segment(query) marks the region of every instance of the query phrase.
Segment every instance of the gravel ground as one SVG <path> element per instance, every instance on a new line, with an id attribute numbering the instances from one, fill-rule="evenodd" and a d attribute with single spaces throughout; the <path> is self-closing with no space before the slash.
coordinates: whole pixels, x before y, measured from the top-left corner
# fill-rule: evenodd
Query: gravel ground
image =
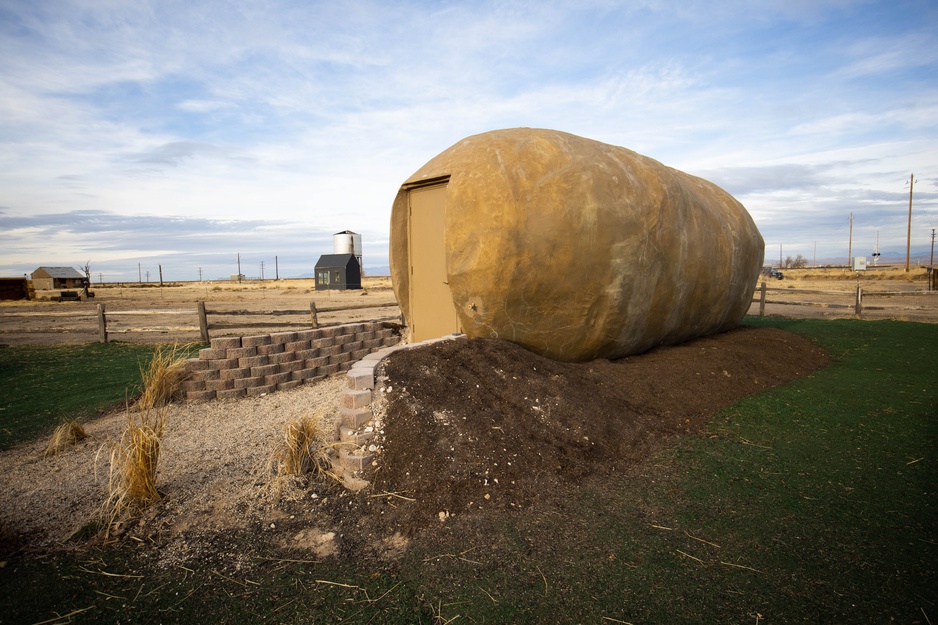
<path id="1" fill-rule="evenodd" d="M 334 419 L 339 394 L 345 383 L 344 375 L 257 398 L 189 404 L 175 404 L 168 407 L 158 475 L 158 487 L 164 498 L 141 522 L 162 541 L 168 541 L 170 554 L 174 537 L 198 532 L 238 531 L 265 514 L 284 493 L 272 479 L 268 461 L 279 443 L 284 423 L 322 409 L 327 417 Z M 41 458 L 47 440 L 36 441 L 0 453 L 0 536 L 31 548 L 47 548 L 65 544 L 69 537 L 93 519 L 106 497 L 108 458 L 105 440 L 119 438 L 127 417 L 123 410 L 85 424 L 88 438 L 55 457 Z"/>

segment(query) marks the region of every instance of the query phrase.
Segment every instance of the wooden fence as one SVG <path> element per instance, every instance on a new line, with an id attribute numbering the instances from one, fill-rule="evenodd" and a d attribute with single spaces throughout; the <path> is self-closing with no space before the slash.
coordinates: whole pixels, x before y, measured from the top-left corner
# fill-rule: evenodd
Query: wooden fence
<path id="1" fill-rule="evenodd" d="M 864 303 L 865 299 L 879 297 L 916 297 L 930 292 L 914 291 L 872 291 L 864 292 L 863 287 L 858 285 L 854 291 L 834 291 L 799 289 L 770 289 L 778 293 L 792 295 L 818 295 L 828 297 L 832 296 L 841 297 L 853 297 L 853 303 L 839 303 L 828 301 L 794 301 L 790 299 L 768 299 L 767 283 L 762 282 L 754 294 L 753 303 L 759 302 L 759 316 L 765 316 L 765 304 L 774 304 L 842 309 L 853 309 L 854 316 L 861 318 L 864 308 L 871 310 L 883 310 L 882 306 L 869 306 Z"/>
<path id="2" fill-rule="evenodd" d="M 319 314 L 367 309 L 396 308 L 399 314 L 369 320 L 378 321 L 399 320 L 403 323 L 396 303 L 376 303 L 346 306 L 339 305 L 319 307 L 312 301 L 308 309 L 296 310 L 233 310 L 207 309 L 204 301 L 198 301 L 194 320 L 192 310 L 107 310 L 105 304 L 98 304 L 94 311 L 66 312 L 41 310 L 0 312 L 0 319 L 16 317 L 37 317 L 78 321 L 82 327 L 58 328 L 49 323 L 42 329 L 11 330 L 4 328 L 3 333 L 31 334 L 36 333 L 92 333 L 96 319 L 98 341 L 108 342 L 111 334 L 161 333 L 165 334 L 198 332 L 202 342 L 210 342 L 212 330 L 256 329 L 261 328 L 317 328 L 323 325 L 335 325 L 348 322 L 348 319 L 327 324 L 320 323 Z M 752 301 L 759 304 L 759 316 L 765 316 L 767 304 L 815 307 L 844 310 L 856 317 L 862 317 L 864 311 L 884 310 L 888 308 L 867 303 L 873 298 L 886 297 L 900 298 L 928 296 L 925 310 L 930 322 L 938 317 L 938 291 L 910 291 L 897 292 L 865 291 L 860 285 L 853 291 L 833 291 L 781 288 L 769 288 L 763 281 L 756 290 Z M 155 326 L 114 329 L 114 321 L 122 317 L 163 317 L 174 316 L 197 322 L 198 326 Z M 244 321 L 244 317 L 254 317 L 252 321 Z M 806 296 L 810 299 L 798 299 Z"/>
<path id="3" fill-rule="evenodd" d="M 210 311 L 206 309 L 204 301 L 198 301 L 198 317 L 201 340 L 206 343 L 210 341 L 210 330 L 217 329 L 291 327 L 300 327 L 316 329 L 320 327 L 318 314 L 322 312 L 331 312 L 392 307 L 387 304 L 368 304 L 345 306 L 317 307 L 314 301 L 310 302 L 309 310 L 272 310 L 266 311 L 232 310 L 227 311 L 217 310 Z M 280 321 L 272 322 L 268 321 L 254 322 L 220 322 L 210 323 L 208 319 L 209 315 L 226 317 L 257 316 L 279 317 L 290 316 L 294 317 L 301 316 L 307 318 L 302 321 Z M 385 318 L 380 320 L 398 319 L 399 316 Z"/>
<path id="4" fill-rule="evenodd" d="M 31 329 L 19 330 L 21 334 L 76 332 L 90 332 L 96 321 L 98 342 L 108 343 L 112 334 L 120 333 L 181 332 L 198 332 L 203 343 L 211 340 L 210 331 L 219 329 L 280 328 L 318 328 L 323 326 L 338 325 L 347 321 L 321 324 L 318 315 L 323 313 L 382 308 L 397 308 L 397 303 L 379 303 L 345 306 L 340 305 L 319 307 L 312 301 L 308 309 L 298 310 L 207 310 L 204 301 L 198 301 L 195 315 L 199 326 L 175 327 L 171 329 L 154 326 L 114 331 L 114 322 L 117 318 L 146 316 L 151 317 L 178 316 L 193 318 L 193 310 L 118 310 L 108 311 L 105 304 L 98 304 L 93 312 L 86 310 L 75 312 L 43 311 L 6 312 L 0 313 L 0 318 L 31 318 L 65 319 L 70 322 L 77 321 L 83 328 L 64 330 L 60 328 Z M 246 321 L 234 321 L 244 317 L 272 317 L 277 320 Z M 401 320 L 398 314 L 369 321 Z M 224 321 L 213 321 L 221 317 Z"/>

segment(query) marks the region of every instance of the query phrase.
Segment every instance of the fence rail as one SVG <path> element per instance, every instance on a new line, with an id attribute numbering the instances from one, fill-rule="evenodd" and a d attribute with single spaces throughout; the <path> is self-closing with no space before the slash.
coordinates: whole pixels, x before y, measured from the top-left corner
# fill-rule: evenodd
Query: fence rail
<path id="1" fill-rule="evenodd" d="M 62 312 L 30 311 L 0 313 L 0 318 L 29 317 L 73 320 L 89 326 L 84 330 L 64 330 L 60 328 L 39 330 L 24 330 L 24 334 L 40 333 L 89 332 L 96 325 L 98 341 L 107 343 L 113 334 L 158 332 L 165 333 L 169 331 L 186 332 L 199 332 L 202 342 L 210 342 L 210 330 L 227 329 L 268 328 L 315 328 L 339 324 L 344 322 L 320 323 L 319 313 L 326 313 L 383 308 L 398 308 L 397 302 L 343 306 L 339 305 L 319 307 L 312 301 L 308 309 L 294 310 L 250 310 L 242 309 L 222 310 L 218 309 L 208 310 L 204 301 L 198 301 L 195 313 L 191 310 L 168 309 L 164 310 L 120 310 L 108 311 L 105 304 L 99 302 L 93 311 Z M 142 316 L 156 317 L 173 316 L 188 317 L 199 324 L 190 326 L 156 326 L 115 329 L 114 318 Z M 260 321 L 231 321 L 243 317 L 259 317 L 276 318 Z M 387 321 L 400 319 L 400 314 L 372 320 Z M 287 316 L 294 319 L 278 320 Z M 213 321 L 221 317 L 224 321 Z M 214 319 L 210 323 L 209 316 Z"/>
<path id="2" fill-rule="evenodd" d="M 66 322 L 51 322 L 42 329 L 2 329 L 2 334 L 36 334 L 43 333 L 90 334 L 96 331 L 99 342 L 108 342 L 111 336 L 116 334 L 177 333 L 197 333 L 203 342 L 210 342 L 211 330 L 224 330 L 268 328 L 316 328 L 325 325 L 336 325 L 345 321 L 322 323 L 319 314 L 370 309 L 395 309 L 397 314 L 372 320 L 378 321 L 401 320 L 398 304 L 394 302 L 318 306 L 312 300 L 308 309 L 277 310 L 207 309 L 205 301 L 198 301 L 194 316 L 192 309 L 130 310 L 108 311 L 104 303 L 97 304 L 95 308 L 73 312 L 45 311 L 0 312 L 0 318 L 47 318 Z M 926 297 L 925 304 L 914 309 L 928 321 L 938 319 L 938 291 L 865 291 L 861 285 L 850 291 L 780 288 L 769 288 L 763 281 L 754 293 L 753 304 L 759 303 L 759 316 L 766 316 L 766 304 L 843 310 L 860 318 L 865 311 L 890 310 L 889 306 L 871 305 L 871 300 L 886 298 Z M 158 325 L 154 323 L 141 327 L 124 327 L 113 322 L 122 317 L 142 317 L 179 318 L 182 323 Z M 814 296 L 807 300 L 797 301 L 801 296 Z"/>
<path id="3" fill-rule="evenodd" d="M 862 286 L 858 285 L 854 291 L 842 291 L 799 289 L 771 289 L 777 292 L 792 295 L 833 295 L 839 297 L 853 297 L 853 303 L 842 303 L 826 301 L 821 302 L 811 301 L 793 301 L 789 299 L 768 299 L 767 294 L 768 290 L 766 282 L 762 282 L 754 294 L 753 303 L 759 302 L 759 316 L 765 316 L 765 304 L 803 306 L 842 309 L 853 309 L 856 317 L 860 319 L 864 310 L 885 310 L 883 306 L 870 306 L 865 303 L 865 298 L 886 297 L 919 297 L 923 295 L 938 297 L 938 292 L 932 291 L 864 291 Z"/>
<path id="4" fill-rule="evenodd" d="M 210 342 L 210 330 L 218 329 L 281 327 L 310 327 L 314 329 L 321 327 L 318 317 L 319 312 L 337 312 L 368 309 L 397 307 L 397 304 L 377 303 L 346 306 L 330 306 L 317 308 L 315 302 L 311 300 L 309 310 L 271 310 L 265 311 L 239 310 L 207 310 L 204 301 L 198 301 L 198 314 L 200 333 L 203 342 Z M 209 323 L 208 315 L 229 317 L 248 316 L 265 316 L 269 317 L 290 316 L 309 316 L 307 321 L 243 322 L 227 323 L 221 322 Z M 393 316 L 381 320 L 395 319 L 399 316 Z"/>

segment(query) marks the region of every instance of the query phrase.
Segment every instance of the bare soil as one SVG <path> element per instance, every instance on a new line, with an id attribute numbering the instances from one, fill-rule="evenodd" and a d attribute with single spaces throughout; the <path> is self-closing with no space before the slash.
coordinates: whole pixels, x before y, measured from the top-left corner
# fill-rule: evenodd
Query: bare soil
<path id="1" fill-rule="evenodd" d="M 455 523 L 471 532 L 474 522 L 534 506 L 554 506 L 583 481 L 630 469 L 677 436 L 705 435 L 708 420 L 730 402 L 804 375 L 827 363 L 827 356 L 809 340 L 776 329 L 742 327 L 734 331 L 616 361 L 565 364 L 544 359 L 507 342 L 483 339 L 450 341 L 395 353 L 385 361 L 386 384 L 379 400 L 378 451 L 371 487 L 352 494 L 328 478 L 273 479 L 267 464 L 287 420 L 313 410 L 334 410 L 344 380 L 340 377 L 259 398 L 170 406 L 159 474 L 162 501 L 122 526 L 117 539 L 144 552 L 158 565 L 170 567 L 196 561 L 223 570 L 245 570 L 264 558 L 394 557 L 412 541 L 431 536 Z M 71 548 L 88 543 L 89 522 L 105 497 L 106 454 L 97 455 L 105 439 L 119 436 L 124 416 L 118 412 L 86 425 L 92 437 L 54 458 L 40 459 L 45 440 L 0 452 L 0 561 L 13 552 Z"/>
<path id="2" fill-rule="evenodd" d="M 386 362 L 386 411 L 372 490 L 394 495 L 371 499 L 378 514 L 391 528 L 404 534 L 455 516 L 525 508 L 563 493 L 584 479 L 622 470 L 645 459 L 671 437 L 703 433 L 709 419 L 733 401 L 808 373 L 828 362 L 826 355 L 809 341 L 778 329 L 742 327 L 734 331 L 616 361 L 600 360 L 579 364 L 559 363 L 536 355 L 510 343 L 488 339 L 445 341 L 417 350 L 394 353 Z"/>

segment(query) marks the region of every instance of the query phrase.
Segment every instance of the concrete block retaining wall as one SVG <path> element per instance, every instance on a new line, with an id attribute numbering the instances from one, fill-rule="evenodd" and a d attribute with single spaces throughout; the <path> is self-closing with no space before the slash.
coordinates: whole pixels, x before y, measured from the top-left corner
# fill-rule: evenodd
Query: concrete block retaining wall
<path id="1" fill-rule="evenodd" d="M 181 389 L 184 399 L 192 401 L 249 397 L 292 388 L 309 381 L 316 381 L 330 375 L 347 371 L 356 363 L 377 350 L 396 345 L 400 340 L 394 329 L 381 322 L 363 322 L 323 328 L 240 337 L 224 337 L 211 339 L 210 347 L 200 350 L 198 358 L 188 359 L 185 366 L 189 375 Z"/>

